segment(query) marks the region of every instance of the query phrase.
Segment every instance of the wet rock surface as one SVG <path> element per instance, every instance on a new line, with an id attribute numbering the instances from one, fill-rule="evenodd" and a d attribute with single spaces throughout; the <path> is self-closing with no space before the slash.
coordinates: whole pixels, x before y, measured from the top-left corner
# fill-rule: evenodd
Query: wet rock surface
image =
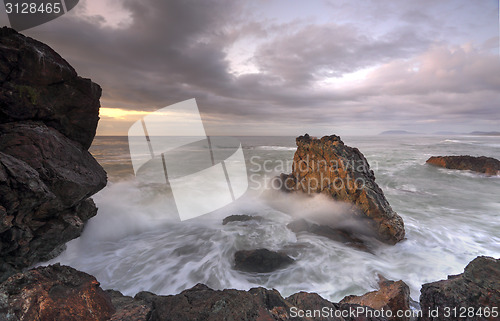
<path id="1" fill-rule="evenodd" d="M 410 317 L 400 316 L 397 315 L 398 311 L 410 311 L 410 290 L 407 284 L 400 280 L 398 281 L 394 281 L 388 280 L 379 275 L 379 290 L 370 292 L 360 296 L 350 295 L 341 300 L 341 303 L 357 304 L 370 307 L 376 310 L 392 311 L 392 317 L 387 318 L 390 320 L 410 321 Z"/>
<path id="2" fill-rule="evenodd" d="M 151 320 L 151 316 L 152 310 L 151 303 L 141 299 L 137 296 L 133 298 L 129 296 L 125 296 L 118 291 L 110 290 L 105 291 L 110 297 L 112 303 L 116 311 L 111 317 L 110 321 L 147 321 Z"/>
<path id="3" fill-rule="evenodd" d="M 292 320 L 300 321 L 304 320 L 333 320 L 337 321 L 372 320 L 387 320 L 383 318 L 367 317 L 361 313 L 354 317 L 349 316 L 350 311 L 358 309 L 356 305 L 332 303 L 313 293 L 298 293 L 286 299 L 281 296 L 278 291 L 261 288 L 255 288 L 245 291 L 229 289 L 221 291 L 215 291 L 202 284 L 198 284 L 194 287 L 173 296 L 157 296 L 153 301 L 153 309 L 152 320 L 173 321 L 184 321 L 188 320 L 205 321 L 234 320 L 262 321 L 266 320 L 270 321 L 277 320 L 283 321 Z M 324 317 L 309 317 L 307 313 L 315 313 L 314 310 L 319 311 L 324 308 L 330 312 Z M 336 310 L 339 316 L 343 313 L 346 317 L 335 317 Z"/>
<path id="4" fill-rule="evenodd" d="M 31 120 L 39 121 L 57 130 L 70 139 L 81 144 L 84 149 L 88 149 L 94 137 L 99 118 L 98 114 L 100 105 L 101 88 L 89 79 L 79 77 L 73 67 L 58 54 L 48 46 L 29 37 L 24 36 L 9 28 L 3 27 L 0 32 L 0 123 L 13 122 Z"/>
<path id="5" fill-rule="evenodd" d="M 115 311 L 109 296 L 101 289 L 96 279 L 92 276 L 67 266 L 53 265 L 48 267 L 40 267 L 24 273 L 15 274 L 0 285 L 0 320 L 11 321 L 25 320 L 36 321 L 54 320 L 75 321 L 101 321 L 108 320 Z"/>
<path id="6" fill-rule="evenodd" d="M 469 263 L 462 274 L 450 276 L 445 280 L 424 284 L 421 290 L 420 303 L 423 313 L 423 317 L 421 320 L 480 320 L 489 320 L 487 321 L 499 320 L 499 314 L 491 313 L 492 308 L 500 309 L 500 259 L 496 259 L 489 257 L 482 256 L 475 259 Z M 429 315 L 429 311 L 438 310 L 439 314 L 435 317 Z M 446 309 L 450 309 L 450 313 L 445 315 Z M 467 312 L 472 311 L 470 315 Z"/>
<path id="7" fill-rule="evenodd" d="M 254 288 L 247 291 L 231 289 L 214 290 L 201 283 L 176 295 L 161 296 L 148 292 L 139 292 L 133 298 L 112 290 L 103 291 L 94 277 L 66 266 L 54 265 L 47 267 L 41 267 L 14 275 L 0 285 L 0 320 L 12 321 L 23 320 L 84 320 L 143 321 L 235 320 L 334 320 L 338 321 L 371 320 L 416 320 L 405 317 L 395 316 L 396 311 L 410 311 L 409 287 L 402 281 L 389 281 L 380 276 L 379 289 L 361 296 L 347 296 L 339 303 L 331 302 L 314 293 L 298 292 L 284 299 L 275 289 Z M 442 313 L 446 307 L 458 309 L 462 306 L 478 310 L 498 306 L 500 277 L 500 260 L 487 257 L 478 257 L 467 266 L 463 274 L 441 281 L 425 284 L 422 288 L 421 303 L 423 316 L 427 316 L 430 310 L 439 310 L 441 314 L 434 318 L 425 317 L 420 320 L 498 320 L 497 314 L 459 318 L 455 317 L 445 318 Z M 391 316 L 383 311 L 393 311 Z"/>
<path id="8" fill-rule="evenodd" d="M 405 233 L 403 220 L 391 207 L 385 197 L 383 192 L 376 183 L 374 174 L 363 154 L 357 148 L 347 147 L 337 135 L 325 136 L 319 139 L 306 135 L 296 138 L 297 150 L 294 155 L 292 173 L 288 175 L 281 174 L 282 188 L 287 191 L 299 191 L 309 194 L 322 193 L 328 195 L 333 199 L 353 205 L 350 215 L 370 224 L 375 237 L 388 244 L 394 244 L 404 239 Z"/>
<path id="9" fill-rule="evenodd" d="M 223 219 L 223 220 L 222 224 L 225 225 L 232 222 L 246 222 L 251 221 L 260 222 L 264 219 L 263 218 L 262 216 L 240 215 L 232 215 Z"/>
<path id="10" fill-rule="evenodd" d="M 17 272 L 37 262 L 49 259 L 61 252 L 66 242 L 79 236 L 87 220 L 97 214 L 97 208 L 89 197 L 103 188 L 107 183 L 106 173 L 87 150 L 95 135 L 98 118 L 101 90 L 98 85 L 78 76 L 73 68 L 51 48 L 35 40 L 24 36 L 9 28 L 1 28 L 0 33 L 0 281 Z"/>
<path id="11" fill-rule="evenodd" d="M 435 166 L 442 167 L 449 169 L 468 170 L 489 175 L 500 175 L 500 161 L 494 158 L 482 156 L 480 157 L 475 157 L 467 155 L 462 156 L 434 156 L 429 158 L 426 162 L 427 163 Z"/>

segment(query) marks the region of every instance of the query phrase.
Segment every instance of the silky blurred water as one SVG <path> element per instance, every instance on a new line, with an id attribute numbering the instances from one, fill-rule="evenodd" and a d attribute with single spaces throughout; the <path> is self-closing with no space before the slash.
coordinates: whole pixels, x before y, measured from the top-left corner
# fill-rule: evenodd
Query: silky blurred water
<path id="1" fill-rule="evenodd" d="M 377 272 L 392 280 L 403 280 L 410 286 L 412 298 L 418 300 L 422 283 L 443 279 L 448 275 L 461 273 L 468 262 L 479 255 L 500 257 L 500 177 L 489 177 L 475 173 L 437 168 L 424 164 L 427 158 L 437 155 L 484 155 L 500 159 L 500 137 L 470 136 L 374 136 L 370 137 L 341 137 L 347 145 L 358 147 L 368 160 L 380 185 L 392 207 L 405 220 L 406 240 L 394 246 L 383 246 L 371 253 L 356 250 L 322 237 L 305 233 L 296 235 L 285 227 L 293 219 L 287 214 L 302 215 L 319 211 L 338 211 L 337 205 L 322 197 L 303 199 L 294 195 L 264 191 L 262 182 L 281 172 L 289 172 L 295 148 L 294 137 L 239 137 L 243 145 L 251 188 L 243 197 L 230 205 L 213 213 L 188 221 L 178 222 L 169 187 L 165 184 L 151 182 L 147 176 L 134 178 L 126 137 L 97 137 L 90 151 L 108 172 L 109 185 L 93 197 L 99 209 L 98 215 L 90 220 L 81 237 L 68 243 L 67 250 L 49 263 L 60 262 L 96 276 L 104 288 L 114 288 L 130 296 L 144 289 L 159 294 L 174 294 L 202 282 L 215 289 L 231 288 L 244 289 L 259 286 L 278 289 L 284 297 L 299 291 L 317 292 L 326 299 L 337 301 L 349 294 L 362 294 L 377 288 Z M 243 273 L 232 269 L 234 251 L 262 247 L 286 252 L 297 261 L 285 269 L 267 274 Z M 234 214 L 260 215 L 266 218 L 261 222 L 232 223 L 222 226 L 222 218 Z"/>

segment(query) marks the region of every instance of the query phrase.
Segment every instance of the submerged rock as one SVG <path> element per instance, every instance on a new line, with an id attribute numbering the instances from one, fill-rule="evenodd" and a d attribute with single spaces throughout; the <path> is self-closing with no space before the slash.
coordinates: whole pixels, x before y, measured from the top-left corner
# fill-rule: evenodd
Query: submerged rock
<path id="1" fill-rule="evenodd" d="M 354 205 L 350 214 L 365 222 L 368 222 L 375 236 L 382 241 L 389 244 L 394 244 L 404 239 L 405 233 L 403 220 L 397 213 L 393 211 L 380 188 L 375 182 L 375 176 L 363 154 L 357 149 L 345 145 L 337 135 L 327 136 L 318 139 L 307 135 L 296 138 L 296 143 L 298 147 L 294 155 L 292 173 L 288 175 L 281 175 L 282 187 L 288 191 L 301 191 L 309 194 L 322 193 L 328 195 L 335 200 L 348 203 Z"/>
<path id="2" fill-rule="evenodd" d="M 350 295 L 341 300 L 340 303 L 344 303 L 357 304 L 370 307 L 376 310 L 392 311 L 392 317 L 387 318 L 390 320 L 401 321 L 406 321 L 410 320 L 410 317 L 401 316 L 397 316 L 398 311 L 410 311 L 410 290 L 407 284 L 402 281 L 391 281 L 386 279 L 379 275 L 379 284 L 380 290 L 369 292 L 361 296 Z"/>
<path id="3" fill-rule="evenodd" d="M 437 166 L 442 167 L 449 169 L 466 170 L 470 170 L 476 172 L 483 173 L 487 175 L 499 175 L 500 171 L 500 161 L 494 158 L 482 156 L 480 157 L 475 157 L 467 155 L 462 156 L 434 156 L 429 158 L 426 163 Z"/>
<path id="4" fill-rule="evenodd" d="M 421 290 L 420 303 L 423 313 L 421 320 L 462 320 L 473 321 L 487 320 L 491 321 L 499 319 L 498 305 L 500 302 L 500 259 L 495 259 L 490 257 L 480 256 L 469 263 L 462 274 L 450 276 L 445 280 L 424 284 Z M 429 311 L 434 311 L 436 310 L 440 311 L 438 315 L 434 317 L 429 315 Z M 493 309 L 498 313 L 492 313 Z M 446 310 L 450 313 L 445 314 Z M 470 315 L 468 311 L 472 311 Z"/>
<path id="5" fill-rule="evenodd" d="M 365 251 L 370 252 L 369 249 L 363 240 L 355 236 L 355 233 L 346 229 L 338 228 L 333 228 L 329 226 L 316 224 L 308 221 L 304 219 L 299 219 L 287 224 L 287 228 L 288 228 L 295 233 L 306 232 L 326 237 L 330 239 L 347 245 L 354 248 Z"/>
<path id="6" fill-rule="evenodd" d="M 231 222 L 238 222 L 255 221 L 259 222 L 262 221 L 263 217 L 259 216 L 243 215 L 231 215 L 223 219 L 223 223 L 221 224 L 225 225 Z"/>
<path id="7" fill-rule="evenodd" d="M 88 79 L 80 78 L 69 64 L 48 46 L 8 28 L 1 28 L 0 33 L 0 79 L 2 83 L 0 90 L 0 282 L 16 272 L 37 262 L 49 259 L 60 253 L 66 242 L 79 236 L 87 220 L 96 215 L 97 209 L 90 197 L 106 185 L 106 173 L 87 150 L 95 135 L 99 110 L 100 87 Z"/>
<path id="8" fill-rule="evenodd" d="M 0 320 L 12 321 L 31 320 L 54 320 L 77 321 L 103 321 L 109 319 L 115 310 L 109 297 L 100 287 L 96 279 L 92 276 L 69 267 L 56 264 L 48 267 L 41 267 L 22 273 L 14 275 L 0 285 Z"/>
<path id="9" fill-rule="evenodd" d="M 268 273 L 285 267 L 293 263 L 295 261 L 284 253 L 271 251 L 267 249 L 257 249 L 255 250 L 245 250 L 237 251 L 234 256 L 235 262 L 235 269 L 247 272 Z"/>

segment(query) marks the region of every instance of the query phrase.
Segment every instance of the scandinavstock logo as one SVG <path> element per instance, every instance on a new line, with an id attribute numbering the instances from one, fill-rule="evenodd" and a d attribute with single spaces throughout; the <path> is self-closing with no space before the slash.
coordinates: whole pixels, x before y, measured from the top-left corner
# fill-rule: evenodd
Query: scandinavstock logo
<path id="1" fill-rule="evenodd" d="M 4 0 L 5 10 L 12 28 L 18 31 L 22 31 L 43 24 L 59 17 L 70 11 L 72 9 L 78 4 L 79 0 L 53 0 L 49 1 L 41 0 Z"/>
<path id="2" fill-rule="evenodd" d="M 241 143 L 235 138 L 215 136 L 207 136 L 204 127 L 195 99 L 191 99 L 162 108 L 149 114 L 133 124 L 128 131 L 129 148 L 134 171 L 136 176 L 140 176 L 148 182 L 154 182 L 169 185 L 181 220 L 191 219 L 216 210 L 229 204 L 244 194 L 248 188 L 248 181 L 247 170 Z"/>

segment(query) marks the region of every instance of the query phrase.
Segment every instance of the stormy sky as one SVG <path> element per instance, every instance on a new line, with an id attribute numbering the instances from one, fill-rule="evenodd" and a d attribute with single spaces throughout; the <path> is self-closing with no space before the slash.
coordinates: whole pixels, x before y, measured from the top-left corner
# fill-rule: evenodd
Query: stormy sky
<path id="1" fill-rule="evenodd" d="M 23 33 L 48 44 L 73 65 L 80 75 L 90 78 L 103 88 L 101 118 L 98 135 L 126 135 L 130 125 L 149 112 L 186 99 L 196 98 L 209 134 L 248 135 L 298 135 L 307 132 L 314 135 L 332 134 L 349 135 L 376 134 L 385 130 L 405 130 L 426 133 L 441 131 L 469 132 L 475 130 L 489 131 L 500 130 L 499 0 L 466 1 L 452 0 L 389 1 L 385 0 L 342 1 L 330 0 L 255 0 L 249 1 L 213 0 L 82 0 L 75 9 L 62 17 Z"/>

